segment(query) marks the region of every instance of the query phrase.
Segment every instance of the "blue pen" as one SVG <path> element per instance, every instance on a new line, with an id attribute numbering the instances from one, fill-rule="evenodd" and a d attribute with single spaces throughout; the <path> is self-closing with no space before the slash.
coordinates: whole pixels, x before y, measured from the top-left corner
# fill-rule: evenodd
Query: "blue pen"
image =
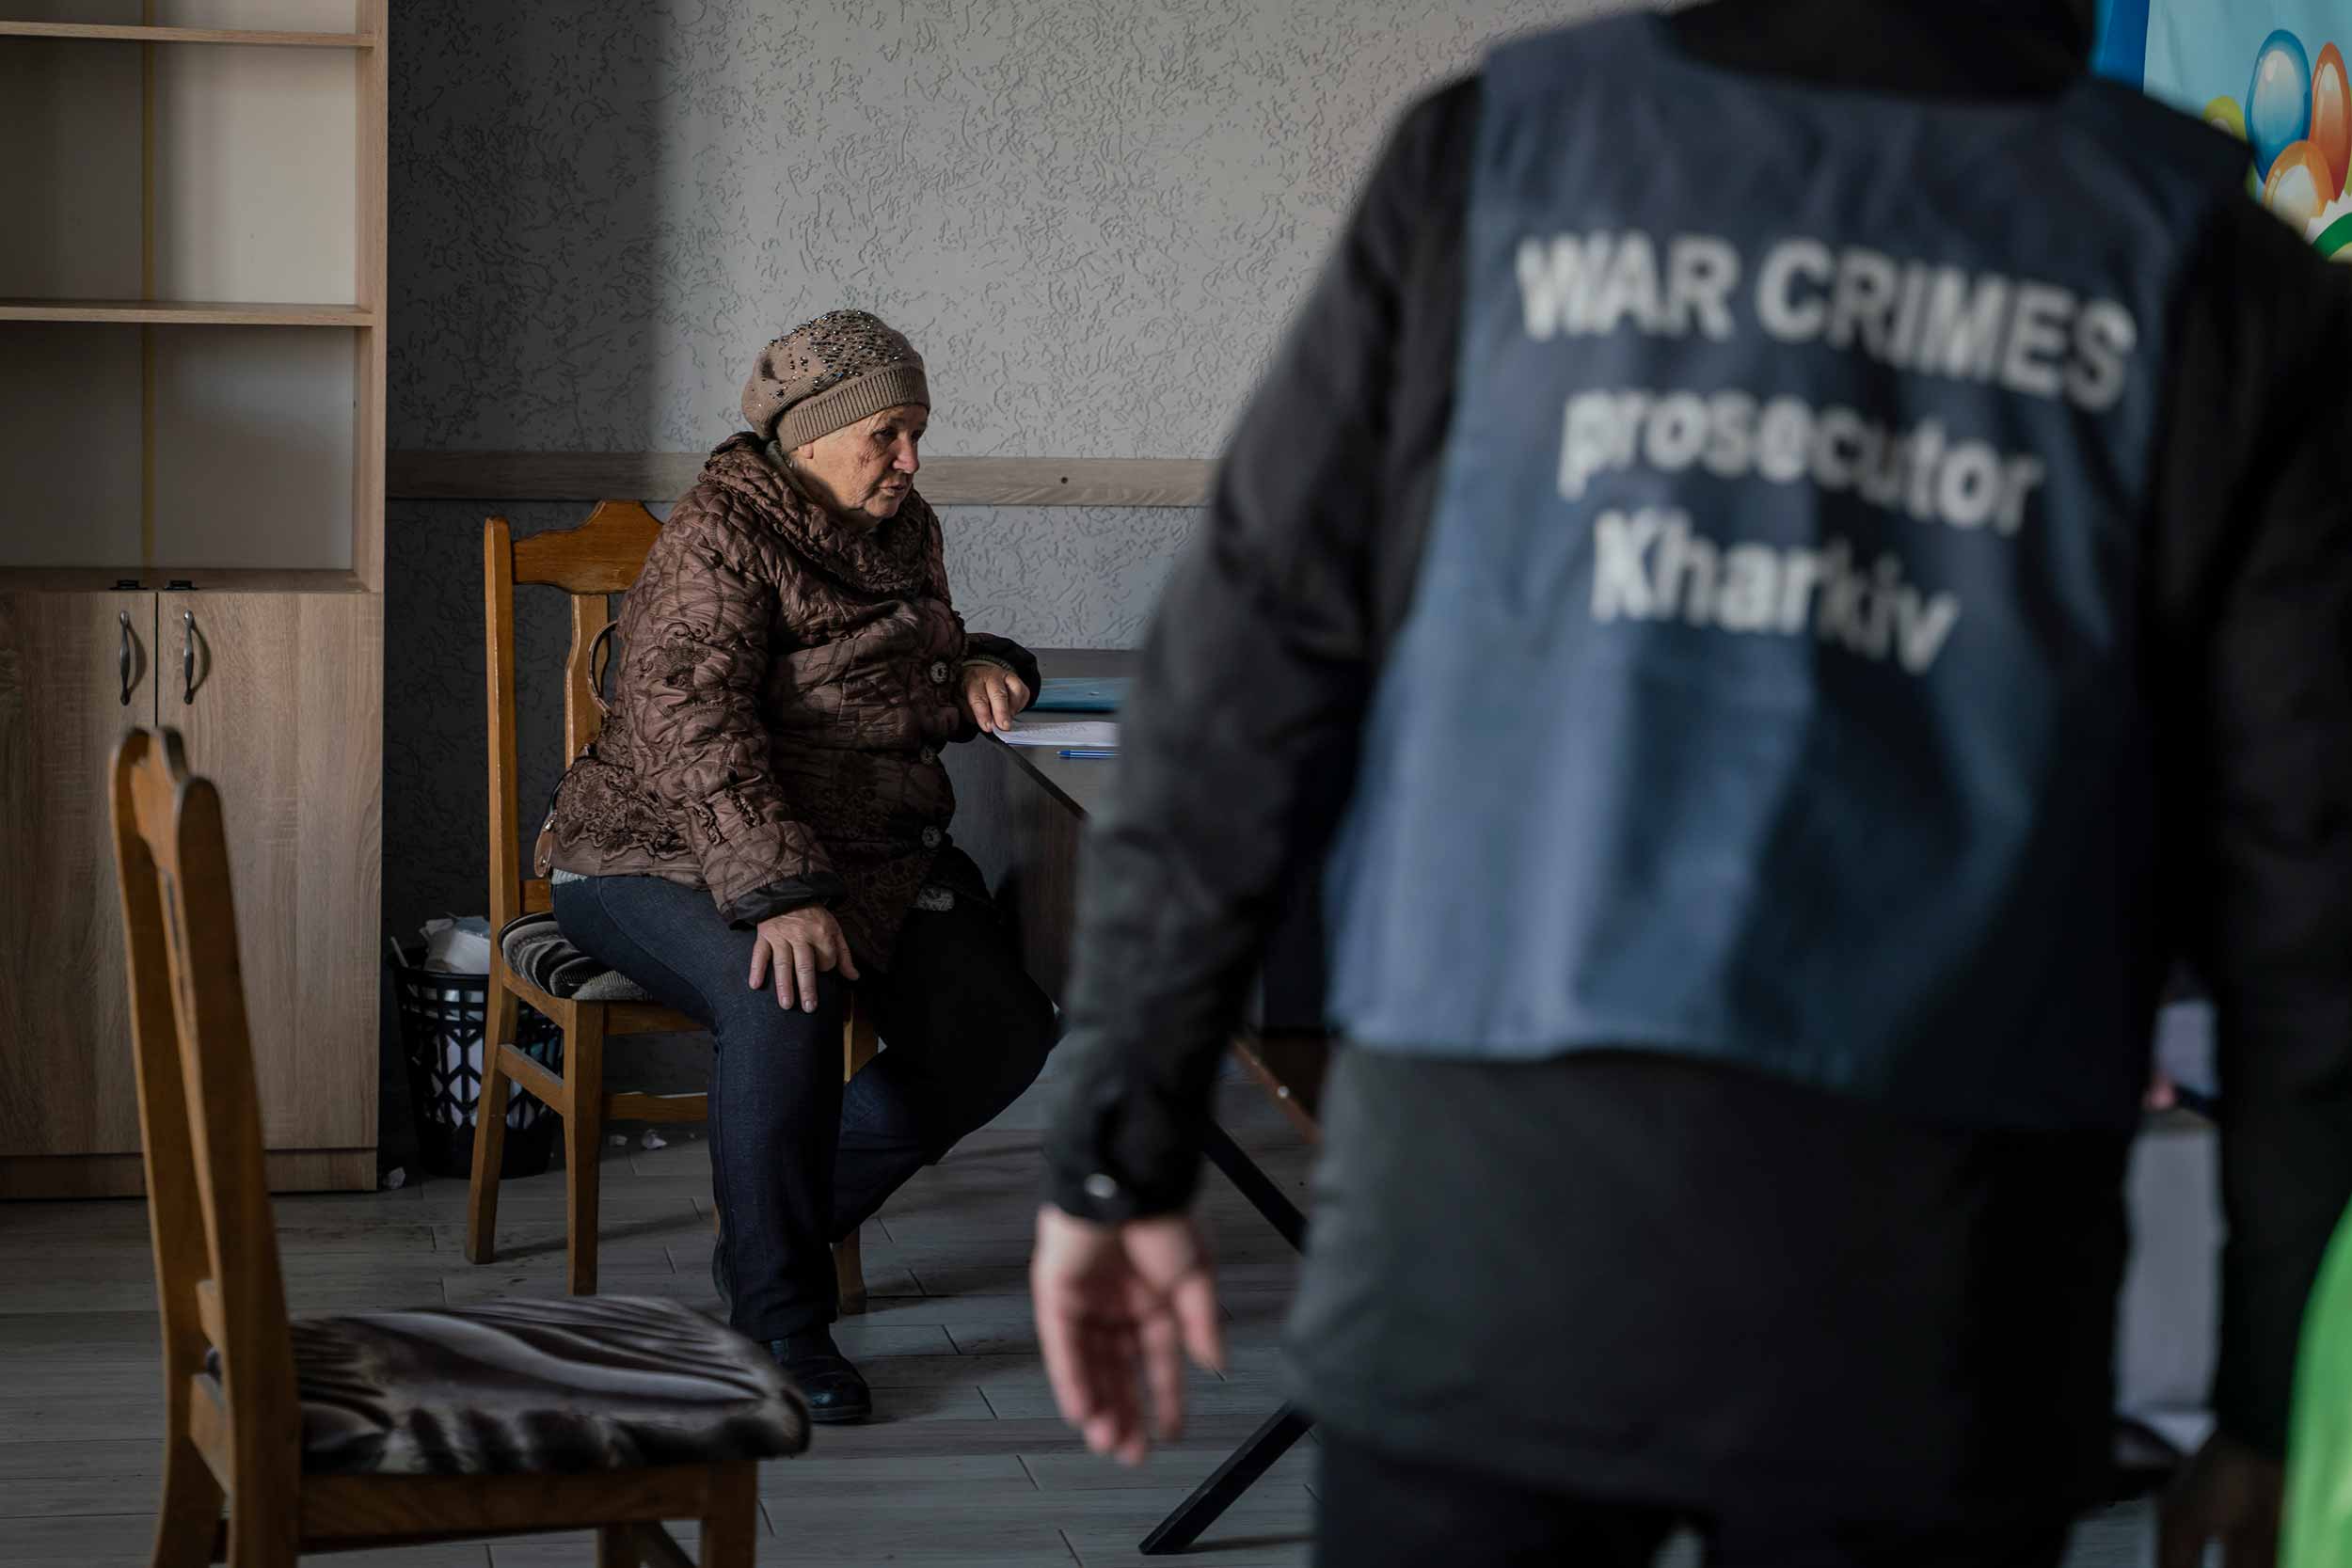
<path id="1" fill-rule="evenodd" d="M 1114 759 L 1118 753 L 1113 750 L 1083 748 L 1061 749 L 1057 754 L 1064 759 Z"/>

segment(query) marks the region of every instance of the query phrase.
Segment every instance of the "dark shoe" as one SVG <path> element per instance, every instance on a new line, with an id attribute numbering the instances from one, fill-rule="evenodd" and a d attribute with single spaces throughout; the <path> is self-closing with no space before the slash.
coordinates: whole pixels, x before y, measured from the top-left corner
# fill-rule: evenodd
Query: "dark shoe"
<path id="1" fill-rule="evenodd" d="M 866 1383 L 834 1343 L 828 1331 L 821 1329 L 768 1342 L 769 1352 L 804 1397 L 813 1424 L 838 1424 L 863 1420 L 872 1413 L 871 1394 Z"/>

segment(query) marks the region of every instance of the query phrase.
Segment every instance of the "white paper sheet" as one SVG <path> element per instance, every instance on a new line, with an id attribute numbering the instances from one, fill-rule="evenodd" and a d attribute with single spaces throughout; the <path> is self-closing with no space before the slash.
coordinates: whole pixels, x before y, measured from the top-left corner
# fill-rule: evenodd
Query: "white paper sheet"
<path id="1" fill-rule="evenodd" d="M 1017 721 L 1011 730 L 1001 736 L 1008 744 L 1028 747 L 1106 749 L 1117 747 L 1119 726 L 1115 721 Z"/>

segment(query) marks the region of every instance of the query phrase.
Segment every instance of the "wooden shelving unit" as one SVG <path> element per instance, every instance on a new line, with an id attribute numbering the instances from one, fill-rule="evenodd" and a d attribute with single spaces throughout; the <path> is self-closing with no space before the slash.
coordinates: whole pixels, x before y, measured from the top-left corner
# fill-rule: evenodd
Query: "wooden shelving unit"
<path id="1" fill-rule="evenodd" d="M 348 570 L 253 567 L 215 569 L 203 573 L 202 591 L 316 594 L 350 594 L 374 592 L 360 574 Z M 64 567 L 0 567 L 0 594 L 34 592 L 87 594 L 122 591 L 123 576 L 101 569 Z M 158 573 L 151 579 L 139 579 L 137 591 L 148 592 L 170 588 L 177 579 Z"/>
<path id="2" fill-rule="evenodd" d="M 97 300 L 0 298 L 0 322 L 57 322 L 121 325 L 335 327 L 373 327 L 378 324 L 375 311 L 354 305 L 278 303 L 243 303 L 214 301 Z"/>
<path id="3" fill-rule="evenodd" d="M 354 50 L 376 48 L 376 34 L 215 28 L 136 24 L 86 24 L 0 20 L 0 38 L 101 40 L 154 43 L 326 48 Z"/>
<path id="4" fill-rule="evenodd" d="M 160 723 L 183 732 L 196 770 L 215 779 L 227 806 L 246 987 L 274 1179 L 294 1186 L 373 1184 L 378 1041 L 384 452 L 387 0 L 0 0 L 0 200 L 14 225 L 0 231 L 0 755 L 30 760 L 1 774 L 0 911 L 0 1197 L 136 1191 L 139 1173 L 103 763 L 125 727 Z"/>

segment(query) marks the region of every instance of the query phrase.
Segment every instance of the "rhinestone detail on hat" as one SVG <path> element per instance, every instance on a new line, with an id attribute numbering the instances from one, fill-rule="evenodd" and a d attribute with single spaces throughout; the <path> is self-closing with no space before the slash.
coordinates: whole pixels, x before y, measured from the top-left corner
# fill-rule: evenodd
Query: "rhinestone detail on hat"
<path id="1" fill-rule="evenodd" d="M 795 374 L 811 377 L 805 395 L 814 395 L 844 381 L 883 366 L 905 362 L 905 340 L 872 313 L 857 310 L 836 310 L 816 317 L 772 341 L 771 346 L 789 354 L 788 365 Z"/>

